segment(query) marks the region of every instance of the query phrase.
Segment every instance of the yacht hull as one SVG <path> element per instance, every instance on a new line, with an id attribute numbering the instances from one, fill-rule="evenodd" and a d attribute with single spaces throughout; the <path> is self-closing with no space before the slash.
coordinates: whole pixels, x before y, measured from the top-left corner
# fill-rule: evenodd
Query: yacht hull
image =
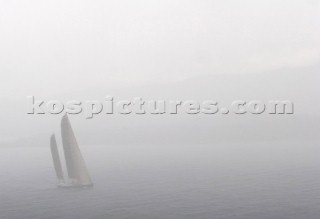
<path id="1" fill-rule="evenodd" d="M 58 184 L 57 187 L 63 189 L 67 189 L 80 188 L 82 189 L 93 188 L 93 184 L 85 185 L 68 184 Z"/>

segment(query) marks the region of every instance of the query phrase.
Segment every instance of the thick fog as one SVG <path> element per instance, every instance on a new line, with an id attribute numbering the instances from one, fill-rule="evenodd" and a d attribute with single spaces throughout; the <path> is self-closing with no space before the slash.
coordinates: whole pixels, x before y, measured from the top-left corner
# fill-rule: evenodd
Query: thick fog
<path id="1" fill-rule="evenodd" d="M 320 2 L 318 0 L 268 0 L 268 1 L 243 0 L 114 0 L 109 1 L 74 0 L 39 1 L 0 0 L 0 175 L 8 189 L 1 188 L 0 193 L 5 194 L 9 201 L 3 201 L 3 218 L 23 218 L 23 212 L 31 218 L 43 218 L 42 215 L 58 216 L 56 213 L 45 213 L 53 200 L 48 201 L 47 191 L 43 193 L 39 189 L 54 188 L 56 181 L 50 152 L 50 134 L 56 134 L 64 171 L 66 171 L 62 146 L 60 120 L 64 114 L 28 114 L 30 104 L 28 96 L 47 102 L 54 99 L 63 103 L 71 100 L 105 102 L 107 96 L 112 96 L 115 101 L 132 100 L 138 96 L 146 100 L 217 101 L 219 106 L 229 107 L 233 101 L 291 101 L 294 104 L 294 114 L 101 114 L 86 119 L 85 111 L 77 115 L 68 115 L 76 138 L 94 183 L 98 186 L 95 189 L 106 196 L 91 193 L 92 206 L 83 210 L 83 215 L 62 213 L 62 218 L 213 218 L 213 214 L 222 216 L 218 218 L 319 218 L 320 212 L 311 207 L 317 203 L 320 183 L 318 168 L 319 152 L 320 106 Z M 274 198 L 289 210 L 297 204 L 283 201 L 289 198 L 290 189 L 297 191 L 309 185 L 299 181 L 306 178 L 315 192 L 296 194 L 293 200 L 306 200 L 311 210 L 293 213 L 275 210 L 269 202 Z M 21 204 L 25 201 L 19 194 L 9 196 L 11 190 L 19 189 L 26 193 L 34 191 L 45 200 L 36 217 Z M 235 189 L 235 197 L 246 198 L 241 192 L 249 177 L 254 177 L 248 182 L 248 206 L 241 204 L 226 194 Z M 104 214 L 99 199 L 106 200 L 109 194 L 116 202 L 108 202 L 108 214 Z M 249 205 L 264 209 L 261 214 L 241 212 L 236 209 L 246 209 Z M 140 212 L 139 203 L 150 204 L 150 211 Z M 67 206 L 71 209 L 86 205 L 90 200 Z M 208 193 L 223 199 L 221 209 L 217 199 L 214 203 Z M 177 212 L 187 212 L 186 208 L 194 209 L 190 214 L 180 215 Z M 177 194 L 185 203 L 168 195 Z M 233 181 L 238 187 L 223 183 Z M 68 193 L 66 201 L 75 198 Z M 264 184 L 265 191 L 255 186 Z M 228 212 L 231 202 L 236 207 Z M 197 188 L 209 196 L 201 196 Z M 192 197 L 199 202 L 195 207 Z M 101 214 L 92 214 L 95 208 Z M 177 208 L 170 208 L 163 201 Z M 134 194 L 142 199 L 134 200 Z M 20 204 L 14 204 L 17 200 L 23 200 Z M 269 197 L 260 202 L 262 196 Z"/>
<path id="2" fill-rule="evenodd" d="M 26 115 L 28 104 L 26 97 L 30 95 L 45 101 L 56 99 L 63 101 L 70 100 L 102 100 L 107 96 L 132 98 L 137 96 L 152 99 L 212 99 L 216 101 L 229 103 L 234 100 L 275 100 L 290 100 L 295 102 L 296 113 L 315 117 L 319 111 L 318 96 L 319 90 L 317 85 L 320 65 L 320 23 L 319 2 L 315 0 L 275 1 L 244 1 L 111 1 L 56 1 L 52 2 L 34 1 L 2 1 L 0 17 L 1 32 L 0 36 L 1 108 L 1 142 L 13 141 L 23 137 L 31 137 L 41 132 L 50 133 L 54 127 L 52 122 L 61 120 L 59 116 L 35 115 Z M 101 115 L 94 121 L 79 119 L 77 128 L 85 132 L 94 123 L 101 123 L 99 129 L 131 126 L 130 120 L 135 116 L 120 116 L 123 121 L 119 124 L 114 116 Z M 153 124 L 157 118 L 147 118 L 141 115 L 137 121 L 137 125 L 147 122 Z M 205 119 L 193 118 L 195 122 L 207 124 L 213 117 L 220 119 L 217 115 Z M 180 123 L 188 121 L 183 119 L 177 121 L 169 116 L 166 121 Z"/>

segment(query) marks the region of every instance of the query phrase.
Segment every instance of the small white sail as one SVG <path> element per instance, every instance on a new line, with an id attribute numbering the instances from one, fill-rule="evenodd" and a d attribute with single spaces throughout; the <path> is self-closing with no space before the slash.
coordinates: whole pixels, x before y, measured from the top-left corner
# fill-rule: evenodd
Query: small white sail
<path id="1" fill-rule="evenodd" d="M 93 184 L 86 166 L 85 162 L 81 153 L 77 142 L 73 131 L 69 120 L 67 115 L 66 115 L 62 117 L 61 126 L 61 132 L 65 156 L 68 175 L 69 177 L 72 181 L 71 183 L 75 186 L 92 186 Z"/>
<path id="2" fill-rule="evenodd" d="M 51 151 L 54 165 L 55 171 L 58 179 L 61 184 L 64 181 L 63 172 L 62 168 L 59 154 L 55 137 L 54 133 L 51 137 L 50 142 Z"/>

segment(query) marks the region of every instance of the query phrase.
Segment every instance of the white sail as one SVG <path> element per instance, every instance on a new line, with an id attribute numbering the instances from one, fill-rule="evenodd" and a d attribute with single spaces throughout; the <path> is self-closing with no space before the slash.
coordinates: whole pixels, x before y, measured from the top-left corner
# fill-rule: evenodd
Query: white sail
<path id="1" fill-rule="evenodd" d="M 58 180 L 59 178 L 60 183 L 64 181 L 63 173 L 61 163 L 59 154 L 55 137 L 54 133 L 51 137 L 50 142 L 51 151 L 54 165 L 55 170 Z"/>
<path id="2" fill-rule="evenodd" d="M 68 175 L 71 180 L 72 180 L 72 184 L 75 186 L 92 186 L 93 184 L 92 182 L 88 171 L 84 160 L 81 153 L 77 142 L 73 131 L 69 120 L 67 115 L 66 115 L 62 118 L 61 125 L 61 130 L 63 145 L 65 156 Z"/>

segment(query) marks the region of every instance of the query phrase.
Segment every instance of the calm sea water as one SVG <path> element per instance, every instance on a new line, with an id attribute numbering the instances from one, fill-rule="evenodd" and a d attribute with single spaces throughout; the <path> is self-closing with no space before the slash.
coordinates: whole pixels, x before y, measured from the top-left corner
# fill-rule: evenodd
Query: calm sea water
<path id="1" fill-rule="evenodd" d="M 1 180 L 0 197 L 0 219 L 45 219 L 49 218 L 78 219 L 101 219 L 211 219 L 220 218 L 231 219 L 235 218 L 254 219 L 272 218 L 277 219 L 320 219 L 320 168 L 319 151 L 317 145 L 311 143 L 306 147 L 300 144 L 271 146 L 267 144 L 235 145 L 222 145 L 218 147 L 211 145 L 187 146 L 168 145 L 146 146 L 129 145 L 117 146 L 85 146 L 81 148 L 95 184 L 94 189 L 59 189 L 55 187 L 56 181 L 49 148 L 10 148 L 6 147 L 0 148 L 0 176 Z"/>

